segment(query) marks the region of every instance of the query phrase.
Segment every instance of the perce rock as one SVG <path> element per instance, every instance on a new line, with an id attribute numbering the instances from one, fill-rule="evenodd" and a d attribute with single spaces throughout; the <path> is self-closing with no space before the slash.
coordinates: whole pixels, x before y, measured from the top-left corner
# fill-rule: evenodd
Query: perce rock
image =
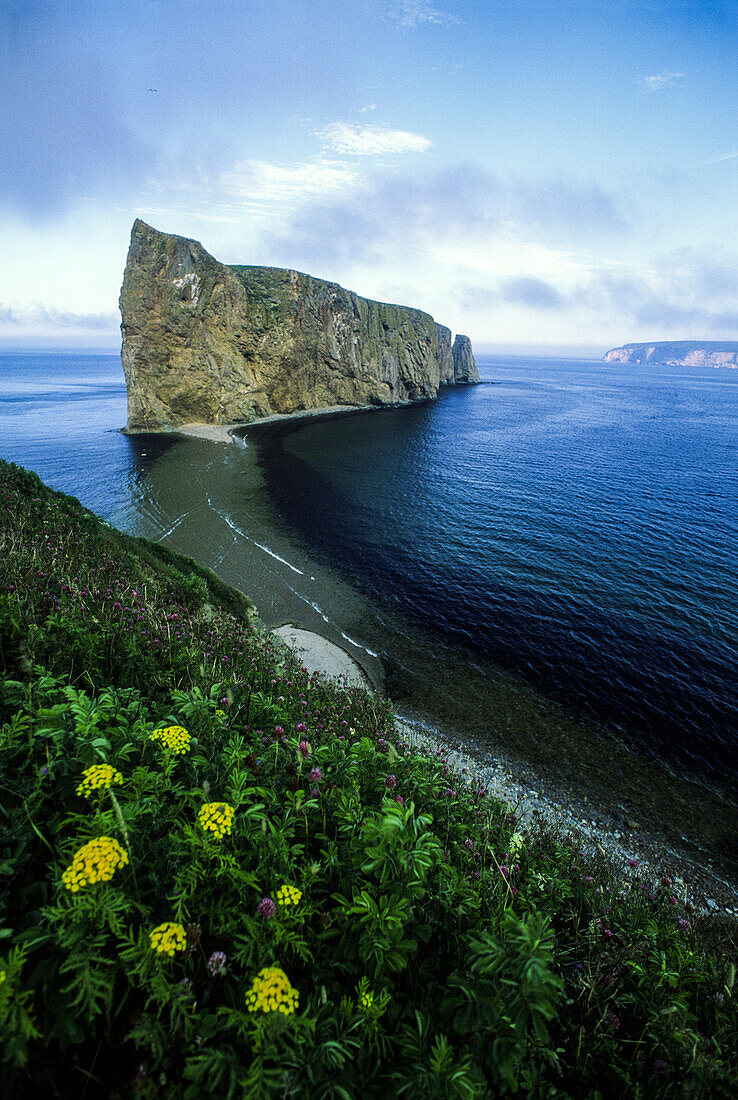
<path id="1" fill-rule="evenodd" d="M 191 423 L 234 424 L 273 414 L 332 407 L 400 404 L 436 397 L 441 384 L 479 382 L 479 377 L 468 337 L 457 336 L 452 349 L 450 330 L 422 311 L 368 300 L 338 285 L 291 270 L 266 267 L 224 265 L 213 258 L 197 241 L 159 232 L 137 219 L 133 228 L 120 298 L 123 367 L 128 390 L 128 431 L 155 431 Z"/>
<path id="2" fill-rule="evenodd" d="M 669 342 L 634 343 L 610 350 L 603 356 L 606 362 L 641 363 L 652 364 L 689 366 L 738 367 L 738 341 L 671 341 Z"/>

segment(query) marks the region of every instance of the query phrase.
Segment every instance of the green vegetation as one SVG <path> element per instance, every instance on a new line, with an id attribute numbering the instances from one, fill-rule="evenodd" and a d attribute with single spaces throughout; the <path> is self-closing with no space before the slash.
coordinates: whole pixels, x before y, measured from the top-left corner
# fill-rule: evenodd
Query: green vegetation
<path id="1" fill-rule="evenodd" d="M 122 535 L 18 467 L 0 463 L 0 1043 L 6 1092 L 14 1097 L 429 1097 L 733 1097 L 738 1073 L 735 942 L 731 928 L 686 915 L 666 879 L 657 887 L 624 881 L 605 863 L 586 862 L 565 838 L 523 831 L 508 808 L 460 781 L 440 759 L 412 751 L 398 737 L 389 705 L 364 691 L 343 689 L 310 675 L 264 635 L 247 601 L 186 560 Z"/>
<path id="2" fill-rule="evenodd" d="M 264 325 L 287 322 L 289 311 L 288 304 L 289 298 L 288 294 L 289 278 L 285 270 L 277 268 L 241 265 L 229 265 L 231 270 L 239 279 L 246 293 L 251 311 L 255 311 L 260 323 Z"/>

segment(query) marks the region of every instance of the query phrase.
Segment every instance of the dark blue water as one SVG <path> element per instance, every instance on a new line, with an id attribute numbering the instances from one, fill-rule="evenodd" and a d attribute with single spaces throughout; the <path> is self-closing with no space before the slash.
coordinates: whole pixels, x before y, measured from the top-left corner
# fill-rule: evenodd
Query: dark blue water
<path id="1" fill-rule="evenodd" d="M 435 403 L 273 432 L 259 456 L 281 516 L 328 561 L 377 599 L 433 632 L 524 678 L 571 709 L 645 742 L 660 755 L 722 774 L 737 774 L 738 615 L 735 594 L 738 536 L 738 373 L 728 370 L 645 369 L 596 363 L 513 359 L 482 362 L 484 385 L 449 392 Z"/>
<path id="2" fill-rule="evenodd" d="M 126 389 L 119 355 L 31 354 L 0 354 L 0 457 L 32 469 L 51 486 L 79 498 L 83 504 L 109 520 L 124 527 L 133 510 L 137 490 L 152 462 L 173 444 L 169 437 L 127 437 L 119 432 L 126 420 Z"/>
<path id="3" fill-rule="evenodd" d="M 520 676 L 547 696 L 671 760 L 725 779 L 738 775 L 736 694 L 738 635 L 735 589 L 738 538 L 738 371 L 653 368 L 533 359 L 481 362 L 484 385 L 450 390 L 434 403 L 260 433 L 259 459 L 282 526 L 303 546 L 369 597 L 377 615 L 368 642 L 374 643 L 383 618 L 422 629 L 432 675 L 432 637 Z M 215 567 L 234 539 L 242 449 L 149 436 L 125 437 L 118 430 L 125 420 L 125 390 L 118 356 L 1 356 L 0 361 L 0 457 L 21 463 L 125 529 L 146 534 L 173 531 L 197 491 L 211 508 L 219 485 L 229 494 Z M 186 471 L 168 503 L 162 486 L 172 484 L 186 460 Z M 310 575 L 287 568 L 289 583 L 310 585 Z"/>

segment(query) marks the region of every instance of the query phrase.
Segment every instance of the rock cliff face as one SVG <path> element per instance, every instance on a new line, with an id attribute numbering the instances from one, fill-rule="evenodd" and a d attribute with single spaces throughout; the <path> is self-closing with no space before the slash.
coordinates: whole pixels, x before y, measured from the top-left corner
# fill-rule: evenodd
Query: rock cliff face
<path id="1" fill-rule="evenodd" d="M 453 344 L 452 353 L 454 373 L 454 383 L 478 383 L 480 379 L 469 336 L 457 335 Z"/>
<path id="2" fill-rule="evenodd" d="M 128 431 L 153 431 L 195 422 L 222 424 L 242 422 L 267 415 L 341 405 L 358 406 L 403 403 L 435 397 L 441 384 L 479 381 L 468 338 L 457 338 L 452 350 L 450 330 L 422 311 L 367 300 L 334 284 L 295 271 L 264 267 L 225 266 L 210 256 L 198 242 L 159 232 L 138 219 L 134 224 L 120 298 L 123 367 L 128 391 Z"/>
<path id="3" fill-rule="evenodd" d="M 696 341 L 674 341 L 635 344 L 628 344 L 608 351 L 604 358 L 606 362 L 643 363 L 671 365 L 725 367 L 738 367 L 738 342 Z"/>
<path id="4" fill-rule="evenodd" d="M 451 339 L 452 335 L 451 330 L 445 326 L 435 323 L 437 343 L 437 353 L 439 365 L 439 377 L 441 385 L 450 384 L 454 384 L 454 368 Z"/>

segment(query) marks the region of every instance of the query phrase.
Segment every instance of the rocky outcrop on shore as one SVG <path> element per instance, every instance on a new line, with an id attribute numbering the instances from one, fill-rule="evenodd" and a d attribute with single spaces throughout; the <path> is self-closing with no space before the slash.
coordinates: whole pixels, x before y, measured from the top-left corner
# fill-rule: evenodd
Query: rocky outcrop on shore
<path id="1" fill-rule="evenodd" d="M 456 335 L 452 350 L 454 377 L 454 383 L 476 383 L 480 381 L 479 375 L 470 340 L 468 336 L 462 335 Z"/>
<path id="2" fill-rule="evenodd" d="M 606 362 L 641 363 L 688 366 L 738 367 L 738 341 L 672 341 L 670 342 L 632 343 L 608 351 L 604 357 Z"/>
<path id="3" fill-rule="evenodd" d="M 191 423 L 226 424 L 248 422 L 258 417 L 336 406 L 360 407 L 408 403 L 435 397 L 441 384 L 480 381 L 468 337 L 457 337 L 452 348 L 450 330 L 421 310 L 371 301 L 332 283 L 293 270 L 248 266 L 227 266 L 214 259 L 197 241 L 159 232 L 138 219 L 133 228 L 120 298 L 123 367 L 128 391 L 128 431 L 155 431 Z"/>

